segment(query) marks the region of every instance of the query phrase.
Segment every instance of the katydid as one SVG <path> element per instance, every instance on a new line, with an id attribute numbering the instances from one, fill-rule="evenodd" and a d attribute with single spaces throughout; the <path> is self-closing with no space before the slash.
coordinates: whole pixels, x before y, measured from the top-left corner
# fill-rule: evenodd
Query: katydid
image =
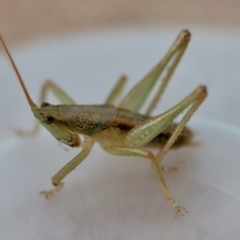
<path id="1" fill-rule="evenodd" d="M 165 112 L 153 117 L 150 114 L 160 99 L 168 83 L 183 55 L 189 43 L 191 35 L 187 29 L 180 32 L 177 38 L 161 61 L 139 82 L 123 97 L 119 104 L 116 104 L 116 100 L 121 94 L 127 80 L 125 76 L 120 78 L 104 104 L 100 105 L 78 105 L 59 87 L 51 81 L 47 81 L 42 88 L 41 95 L 42 104 L 39 108 L 32 100 L 28 92 L 17 68 L 1 36 L 0 37 L 1 41 L 15 71 L 31 109 L 34 115 L 39 121 L 58 141 L 72 147 L 76 147 L 81 145 L 81 152 L 52 177 L 52 183 L 56 188 L 51 191 L 42 191 L 41 193 L 47 198 L 63 186 L 62 180 L 82 162 L 89 154 L 95 142 L 99 143 L 104 150 L 113 155 L 142 157 L 150 160 L 160 184 L 162 192 L 167 201 L 172 205 L 176 213 L 183 214 L 188 211 L 176 202 L 171 195 L 168 189 L 163 172 L 162 159 L 169 149 L 173 147 L 179 147 L 191 144 L 193 134 L 191 130 L 185 127 L 187 122 L 205 99 L 207 95 L 207 91 L 205 86 L 199 86 L 194 91 L 173 107 Z M 167 67 L 168 68 L 153 99 L 147 108 L 145 114 L 140 114 L 139 112 L 162 74 Z M 63 104 L 61 105 L 53 105 L 45 102 L 46 94 L 50 89 Z M 151 146 L 162 148 L 156 156 L 146 147 Z M 187 110 L 180 123 L 173 123 L 174 119 L 185 110 Z M 79 134 L 83 136 L 84 141 L 80 144 Z M 39 127 L 35 127 L 31 134 L 35 134 Z"/>

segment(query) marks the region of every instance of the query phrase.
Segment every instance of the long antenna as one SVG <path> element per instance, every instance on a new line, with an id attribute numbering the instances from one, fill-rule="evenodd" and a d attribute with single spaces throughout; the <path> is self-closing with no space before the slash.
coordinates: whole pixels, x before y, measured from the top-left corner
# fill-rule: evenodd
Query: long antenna
<path id="1" fill-rule="evenodd" d="M 13 67 L 16 74 L 18 78 L 25 95 L 29 104 L 32 109 L 35 105 L 30 96 L 27 90 L 20 74 L 16 66 L 8 49 L 1 35 L 0 34 L 0 39 L 7 54 Z"/>

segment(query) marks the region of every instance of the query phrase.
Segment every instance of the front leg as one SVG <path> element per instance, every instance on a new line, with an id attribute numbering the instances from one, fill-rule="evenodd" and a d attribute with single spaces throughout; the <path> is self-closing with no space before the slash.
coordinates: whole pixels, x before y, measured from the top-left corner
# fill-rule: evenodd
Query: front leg
<path id="1" fill-rule="evenodd" d="M 56 188 L 52 189 L 54 190 L 41 191 L 40 194 L 44 196 L 47 200 L 48 199 L 55 194 L 54 193 L 59 191 L 63 187 L 63 183 L 62 180 L 72 171 L 88 156 L 93 146 L 94 142 L 91 138 L 86 138 L 83 143 L 82 147 L 82 151 L 74 158 L 69 162 L 52 177 L 52 183 Z"/>

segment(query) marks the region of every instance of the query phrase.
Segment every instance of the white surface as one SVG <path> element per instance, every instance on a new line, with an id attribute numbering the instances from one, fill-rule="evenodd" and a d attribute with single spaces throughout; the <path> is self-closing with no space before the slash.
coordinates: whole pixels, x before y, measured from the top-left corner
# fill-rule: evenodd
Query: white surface
<path id="1" fill-rule="evenodd" d="M 186 206 L 189 211 L 184 217 L 176 216 L 171 208 L 162 197 L 157 181 L 147 160 L 109 156 L 96 145 L 90 156 L 65 181 L 66 185 L 63 191 L 50 201 L 46 201 L 38 196 L 35 192 L 50 188 L 50 177 L 79 151 L 75 149 L 67 153 L 59 147 L 54 139 L 44 131 L 35 139 L 18 139 L 10 129 L 18 127 L 28 129 L 33 123 L 33 118 L 5 54 L 0 55 L 1 76 L 0 103 L 1 116 L 0 137 L 1 144 L 0 153 L 0 239 L 176 239 L 238 239 L 240 232 L 239 228 L 240 214 L 240 176 L 239 172 L 240 164 L 240 133 L 239 122 L 240 118 L 239 101 L 240 78 L 239 67 L 240 51 L 238 35 L 230 35 L 192 28 L 193 38 L 186 54 L 155 113 L 168 108 L 177 102 L 197 86 L 203 84 L 208 86 L 209 96 L 191 121 L 190 126 L 197 132 L 196 140 L 203 142 L 200 147 L 185 148 L 170 152 L 165 159 L 168 164 L 186 160 L 186 166 L 176 175 L 166 174 L 170 190 L 177 201 Z M 40 84 L 48 77 L 53 79 L 69 93 L 81 104 L 102 103 L 119 76 L 124 72 L 131 78 L 127 87 L 131 86 L 156 64 L 181 30 L 152 29 L 146 30 L 112 31 L 93 34 L 86 36 L 74 35 L 33 44 L 11 51 L 33 99 L 38 100 Z M 55 99 L 49 98 L 53 104 Z"/>

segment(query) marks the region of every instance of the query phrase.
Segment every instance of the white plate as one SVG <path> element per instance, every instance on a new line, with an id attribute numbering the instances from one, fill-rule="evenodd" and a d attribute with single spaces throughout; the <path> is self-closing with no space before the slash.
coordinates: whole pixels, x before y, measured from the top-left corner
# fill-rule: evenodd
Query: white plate
<path id="1" fill-rule="evenodd" d="M 10 129 L 18 127 L 27 129 L 33 125 L 33 118 L 5 54 L 0 55 L 1 77 L 0 96 L 1 104 L 0 193 L 0 239 L 184 239 L 238 239 L 240 232 L 239 228 L 240 214 L 240 175 L 239 171 L 240 165 L 239 91 L 240 87 L 239 61 L 240 57 L 239 36 L 192 28 L 193 38 L 186 54 L 155 113 L 159 112 L 170 107 L 199 85 L 204 84 L 208 86 L 209 96 L 189 124 L 196 132 L 196 140 L 201 141 L 202 145 L 198 147 L 186 148 L 170 152 L 165 159 L 169 163 L 186 161 L 186 166 L 176 175 L 166 174 L 170 190 L 175 198 L 190 211 L 184 217 L 176 216 L 163 198 L 153 172 L 148 162 L 142 159 L 114 157 L 104 153 L 97 145 L 86 161 L 76 170 L 65 179 L 66 188 L 50 201 L 39 198 L 36 192 L 50 187 L 50 177 L 62 166 L 76 154 L 78 150 L 66 152 L 59 147 L 54 139 L 44 131 L 35 139 L 18 139 Z M 11 51 L 33 99 L 37 101 L 41 82 L 48 77 L 52 78 L 81 104 L 102 103 L 119 76 L 125 72 L 130 78 L 129 86 L 133 85 L 159 60 L 180 31 L 175 29 L 154 29 L 137 29 L 101 32 L 87 35 L 72 35 L 16 48 Z"/>

